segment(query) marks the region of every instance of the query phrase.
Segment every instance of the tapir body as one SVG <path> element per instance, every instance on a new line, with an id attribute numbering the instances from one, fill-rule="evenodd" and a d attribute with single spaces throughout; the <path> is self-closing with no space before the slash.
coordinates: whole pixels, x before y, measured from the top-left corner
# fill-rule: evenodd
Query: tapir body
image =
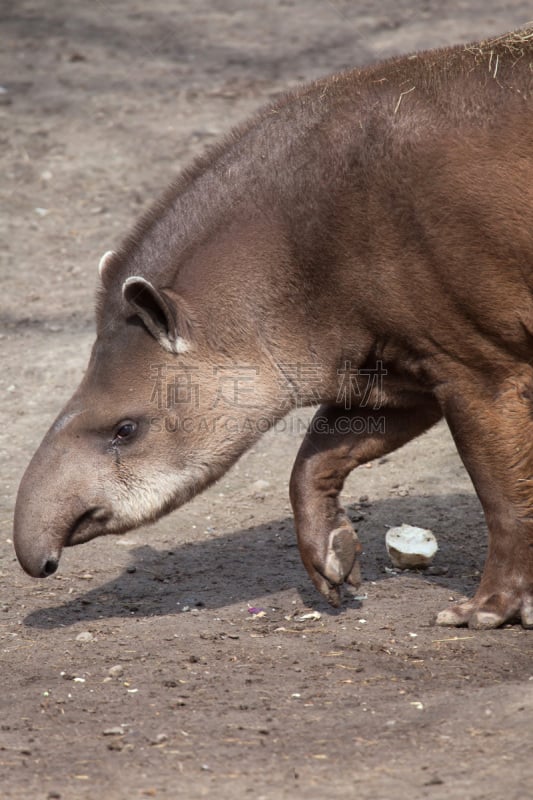
<path id="1" fill-rule="evenodd" d="M 290 490 L 301 557 L 316 587 L 334 605 L 340 602 L 342 586 L 358 585 L 360 544 L 338 498 L 347 474 L 357 466 L 395 449 L 445 417 L 484 509 L 489 532 L 489 550 L 479 589 L 472 599 L 439 613 L 438 623 L 492 628 L 514 618 L 533 627 L 533 27 L 488 42 L 414 55 L 327 78 L 283 97 L 238 129 L 185 172 L 142 219 L 117 250 L 103 256 L 97 310 L 97 336 L 85 378 L 40 445 L 21 482 L 15 513 L 15 548 L 21 564 L 30 575 L 43 577 L 56 571 L 62 548 L 105 534 L 121 533 L 175 509 L 221 476 L 258 437 L 293 407 L 320 405 L 293 466 Z"/>

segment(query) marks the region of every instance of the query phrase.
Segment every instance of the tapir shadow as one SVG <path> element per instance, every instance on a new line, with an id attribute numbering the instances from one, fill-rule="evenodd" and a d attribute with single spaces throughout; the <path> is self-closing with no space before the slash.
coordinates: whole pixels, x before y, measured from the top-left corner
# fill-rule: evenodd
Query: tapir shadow
<path id="1" fill-rule="evenodd" d="M 337 614 L 343 611 L 330 608 L 314 589 L 301 563 L 296 543 L 292 518 L 285 518 L 199 542 L 178 544 L 170 549 L 141 546 L 131 550 L 132 562 L 118 577 L 60 605 L 31 612 L 24 620 L 25 626 L 49 629 L 105 618 L 138 616 L 144 617 L 178 614 L 185 606 L 219 608 L 238 602 L 253 603 L 258 599 L 284 590 L 296 588 L 303 602 L 325 613 Z M 390 566 L 384 543 L 384 534 L 388 526 L 405 522 L 433 529 L 439 539 L 439 550 L 433 566 L 447 568 L 446 574 L 430 577 L 427 572 L 420 573 L 420 579 L 430 579 L 454 591 L 469 592 L 477 582 L 486 551 L 486 532 L 481 509 L 475 496 L 470 494 L 399 497 L 374 502 L 368 507 L 350 509 L 364 546 L 362 569 L 364 581 L 379 581 L 391 577 L 386 568 Z"/>

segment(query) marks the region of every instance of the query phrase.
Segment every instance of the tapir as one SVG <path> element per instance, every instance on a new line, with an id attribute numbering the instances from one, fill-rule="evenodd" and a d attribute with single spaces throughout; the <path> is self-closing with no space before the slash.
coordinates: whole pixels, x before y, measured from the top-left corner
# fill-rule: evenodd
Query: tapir
<path id="1" fill-rule="evenodd" d="M 217 480 L 269 428 L 295 407 L 318 406 L 294 463 L 289 489 L 302 561 L 317 590 L 334 606 L 360 579 L 360 541 L 338 498 L 350 471 L 399 447 L 445 418 L 484 510 L 489 539 L 486 561 L 476 595 L 439 612 L 437 624 L 491 629 L 511 620 L 533 628 L 533 26 L 491 40 L 410 55 L 328 77 L 286 94 L 233 131 L 178 177 L 118 246 L 101 257 L 96 313 L 97 335 L 84 378 L 44 438 L 22 478 L 15 507 L 14 544 L 21 566 L 33 577 L 54 574 L 63 548 L 149 523 L 174 510 Z"/>

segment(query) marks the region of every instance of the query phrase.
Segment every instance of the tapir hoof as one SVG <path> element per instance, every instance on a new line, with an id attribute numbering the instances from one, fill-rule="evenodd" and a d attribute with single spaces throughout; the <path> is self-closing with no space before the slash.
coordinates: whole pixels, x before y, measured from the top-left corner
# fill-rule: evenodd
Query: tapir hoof
<path id="1" fill-rule="evenodd" d="M 443 626 L 467 626 L 472 629 L 494 629 L 508 622 L 520 621 L 524 628 L 533 628 L 533 594 L 527 593 L 522 595 L 517 592 L 500 592 L 489 595 L 476 596 L 471 600 L 454 605 L 440 612 L 436 618 L 436 624 Z"/>
<path id="2" fill-rule="evenodd" d="M 342 599 L 342 586 L 347 583 L 349 587 L 356 588 L 362 583 L 358 558 L 362 548 L 356 533 L 350 525 L 343 525 L 330 532 L 327 545 L 325 557 L 321 564 L 314 562 L 310 574 L 314 584 L 318 590 L 333 607 L 340 606 Z"/>

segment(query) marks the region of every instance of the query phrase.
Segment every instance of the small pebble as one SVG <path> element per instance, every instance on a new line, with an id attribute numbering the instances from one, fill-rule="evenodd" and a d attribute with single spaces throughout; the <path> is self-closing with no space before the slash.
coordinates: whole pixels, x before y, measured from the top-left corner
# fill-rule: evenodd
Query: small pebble
<path id="1" fill-rule="evenodd" d="M 109 668 L 108 672 L 108 676 L 112 678 L 116 678 L 121 677 L 124 673 L 124 669 L 122 665 L 118 664 Z"/>
<path id="2" fill-rule="evenodd" d="M 123 727 L 121 726 L 116 726 L 104 730 L 103 733 L 104 736 L 123 736 L 125 732 Z"/>
<path id="3" fill-rule="evenodd" d="M 83 631 L 76 636 L 76 641 L 84 643 L 90 642 L 94 641 L 95 638 L 91 632 L 87 631 Z"/>
<path id="4" fill-rule="evenodd" d="M 107 747 L 109 750 L 116 751 L 122 751 L 124 748 L 124 743 L 121 739 L 117 738 L 113 739 L 108 743 Z"/>
<path id="5" fill-rule="evenodd" d="M 427 574 L 435 576 L 439 576 L 447 574 L 450 569 L 446 566 L 439 566 L 431 565 L 427 570 Z"/>

